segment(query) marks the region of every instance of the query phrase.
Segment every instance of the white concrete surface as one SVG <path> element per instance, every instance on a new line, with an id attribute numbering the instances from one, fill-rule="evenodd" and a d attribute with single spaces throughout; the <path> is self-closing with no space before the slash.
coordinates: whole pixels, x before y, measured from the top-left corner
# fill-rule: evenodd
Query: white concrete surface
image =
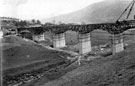
<path id="1" fill-rule="evenodd" d="M 65 33 L 60 33 L 62 34 L 53 34 L 53 44 L 54 48 L 61 48 L 66 46 L 65 39 Z"/>
<path id="2" fill-rule="evenodd" d="M 123 36 L 124 35 L 121 34 L 113 36 L 113 39 L 112 42 L 113 40 L 112 44 L 113 42 L 112 46 L 112 50 L 113 54 L 118 53 L 124 50 L 124 43 Z"/>
<path id="3" fill-rule="evenodd" d="M 3 32 L 4 31 L 0 30 L 0 39 L 3 38 Z"/>
<path id="4" fill-rule="evenodd" d="M 79 34 L 79 46 L 80 44 L 79 48 L 80 46 L 79 53 L 81 54 L 85 54 L 91 52 L 92 48 L 91 47 L 91 42 L 90 33 L 86 33 L 88 34 Z"/>
<path id="5" fill-rule="evenodd" d="M 33 40 L 40 41 L 44 41 L 45 39 L 44 34 L 39 34 L 41 35 L 33 35 Z"/>

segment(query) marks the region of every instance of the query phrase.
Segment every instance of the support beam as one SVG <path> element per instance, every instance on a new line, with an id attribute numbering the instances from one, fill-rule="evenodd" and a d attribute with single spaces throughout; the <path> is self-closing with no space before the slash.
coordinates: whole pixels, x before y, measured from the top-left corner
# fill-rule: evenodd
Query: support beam
<path id="1" fill-rule="evenodd" d="M 53 47 L 56 48 L 61 48 L 66 46 L 65 39 L 65 33 L 60 33 L 62 34 L 53 34 Z"/>
<path id="2" fill-rule="evenodd" d="M 118 35 L 113 35 L 112 38 L 112 51 L 113 55 L 120 52 L 124 50 L 124 45 L 123 34 L 116 34 Z"/>
<path id="3" fill-rule="evenodd" d="M 85 33 L 87 34 L 79 34 L 79 53 L 82 54 L 86 54 L 90 52 L 91 52 L 92 48 L 91 47 L 91 42 L 90 33 Z"/>

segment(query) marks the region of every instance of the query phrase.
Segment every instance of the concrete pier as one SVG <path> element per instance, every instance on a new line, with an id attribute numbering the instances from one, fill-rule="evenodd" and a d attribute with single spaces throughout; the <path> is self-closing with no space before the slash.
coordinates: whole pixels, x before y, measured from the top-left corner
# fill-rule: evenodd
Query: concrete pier
<path id="1" fill-rule="evenodd" d="M 33 37 L 33 40 L 40 41 L 44 41 L 45 40 L 44 33 L 43 34 L 35 35 L 31 36 Z"/>
<path id="2" fill-rule="evenodd" d="M 120 52 L 124 50 L 124 45 L 123 34 L 118 34 L 116 35 L 112 35 L 112 50 L 113 54 L 119 53 Z"/>
<path id="3" fill-rule="evenodd" d="M 66 46 L 65 39 L 65 33 L 60 33 L 62 34 L 53 34 L 53 47 L 56 48 L 61 48 Z"/>
<path id="4" fill-rule="evenodd" d="M 87 34 L 79 34 L 79 38 L 78 36 L 79 40 L 79 53 L 82 54 L 86 54 L 90 52 L 91 52 L 92 48 L 91 47 L 91 42 L 90 33 L 85 33 Z"/>
<path id="5" fill-rule="evenodd" d="M 0 39 L 4 38 L 3 37 L 3 32 L 0 28 Z"/>

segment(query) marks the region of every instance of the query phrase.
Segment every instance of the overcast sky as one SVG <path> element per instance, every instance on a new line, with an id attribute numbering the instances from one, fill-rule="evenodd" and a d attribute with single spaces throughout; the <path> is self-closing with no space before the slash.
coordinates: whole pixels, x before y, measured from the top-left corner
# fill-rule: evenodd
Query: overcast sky
<path id="1" fill-rule="evenodd" d="M 104 0 L 0 0 L 0 16 L 4 16 L 15 17 L 23 19 L 42 19 L 51 17 L 72 12 L 83 8 L 87 6 L 96 2 L 102 1 Z"/>

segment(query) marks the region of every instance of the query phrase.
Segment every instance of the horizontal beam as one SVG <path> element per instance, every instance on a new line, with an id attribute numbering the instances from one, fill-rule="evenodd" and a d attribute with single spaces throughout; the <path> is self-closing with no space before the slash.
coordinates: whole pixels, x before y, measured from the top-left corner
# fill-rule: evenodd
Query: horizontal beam
<path id="1" fill-rule="evenodd" d="M 29 30 L 41 33 L 46 31 L 50 31 L 57 34 L 63 33 L 68 30 L 70 30 L 78 32 L 83 34 L 88 33 L 94 31 L 92 30 L 100 29 L 104 30 L 112 34 L 118 34 L 123 32 L 131 28 L 135 28 L 135 20 L 130 20 L 132 21 L 123 21 L 116 23 L 107 23 L 93 24 L 77 25 L 65 25 L 67 24 L 63 25 L 59 25 L 47 26 L 35 27 L 19 28 L 17 29 L 29 29 Z"/>

